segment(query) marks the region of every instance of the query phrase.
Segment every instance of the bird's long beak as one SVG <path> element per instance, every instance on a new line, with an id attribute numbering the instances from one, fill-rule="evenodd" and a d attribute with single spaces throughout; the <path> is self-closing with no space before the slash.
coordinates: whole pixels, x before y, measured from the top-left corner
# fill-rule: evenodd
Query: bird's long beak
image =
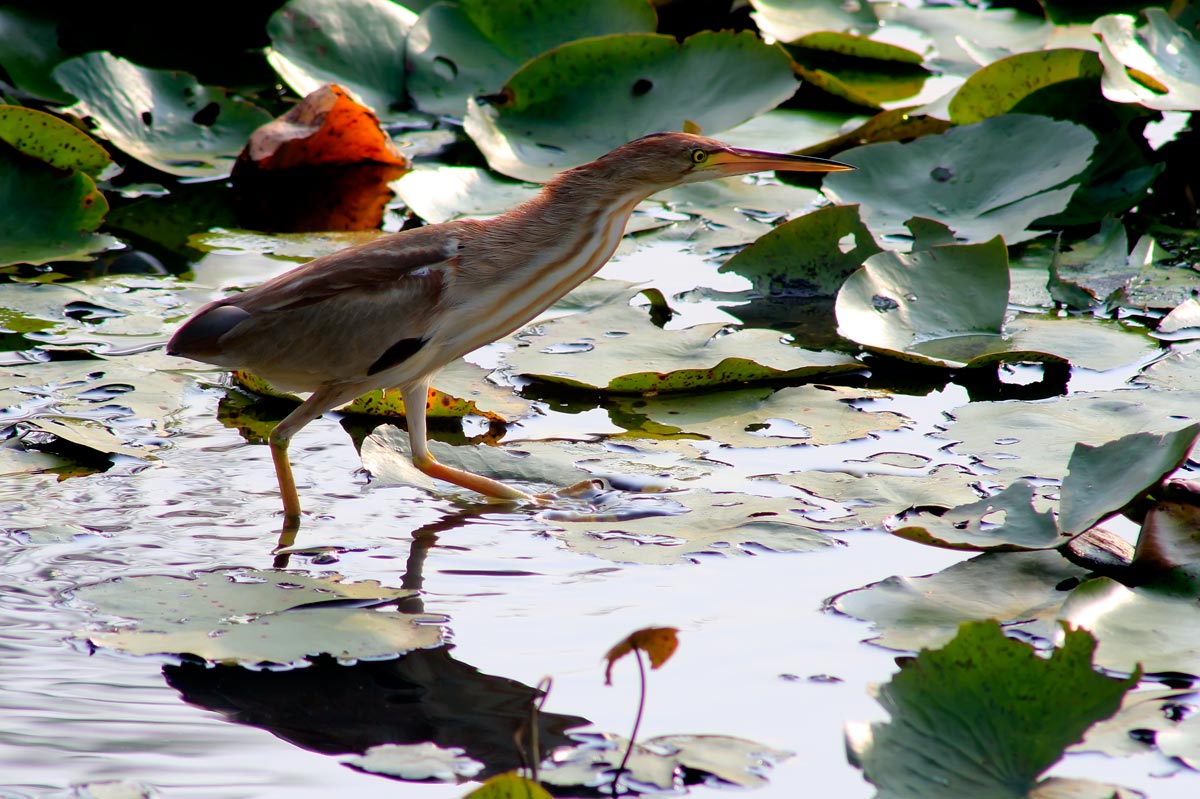
<path id="1" fill-rule="evenodd" d="M 836 172 L 856 169 L 853 166 L 836 161 L 813 157 L 730 147 L 726 149 L 712 154 L 708 160 L 708 166 L 726 175 L 738 175 L 771 170 L 803 172 Z"/>

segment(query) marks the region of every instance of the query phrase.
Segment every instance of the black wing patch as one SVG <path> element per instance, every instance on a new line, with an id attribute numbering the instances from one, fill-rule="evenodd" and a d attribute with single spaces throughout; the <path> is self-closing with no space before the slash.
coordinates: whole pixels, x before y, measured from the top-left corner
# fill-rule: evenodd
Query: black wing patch
<path id="1" fill-rule="evenodd" d="M 396 342 L 387 349 L 367 370 L 368 377 L 396 366 L 413 356 L 427 343 L 428 339 L 418 338 L 405 338 Z"/>

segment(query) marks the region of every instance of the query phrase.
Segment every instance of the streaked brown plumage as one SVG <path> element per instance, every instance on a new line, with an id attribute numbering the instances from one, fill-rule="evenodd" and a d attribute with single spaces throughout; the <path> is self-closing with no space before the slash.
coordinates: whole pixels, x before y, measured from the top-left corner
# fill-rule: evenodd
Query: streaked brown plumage
<path id="1" fill-rule="evenodd" d="M 313 394 L 271 432 L 270 443 L 288 523 L 297 521 L 301 510 L 286 450 L 293 435 L 318 416 L 371 390 L 397 387 L 405 397 L 413 462 L 423 472 L 496 498 L 531 499 L 527 493 L 492 479 L 439 464 L 427 450 L 425 400 L 432 376 L 446 364 L 519 328 L 599 269 L 613 253 L 635 206 L 652 194 L 679 184 L 768 170 L 827 172 L 853 168 L 833 161 L 732 148 L 715 140 L 683 133 L 657 133 L 634 140 L 591 162 L 557 175 L 533 200 L 492 219 L 452 221 L 397 233 L 316 260 L 243 293 L 205 305 L 174 333 L 167 352 L 224 367 L 248 369 L 280 388 Z"/>

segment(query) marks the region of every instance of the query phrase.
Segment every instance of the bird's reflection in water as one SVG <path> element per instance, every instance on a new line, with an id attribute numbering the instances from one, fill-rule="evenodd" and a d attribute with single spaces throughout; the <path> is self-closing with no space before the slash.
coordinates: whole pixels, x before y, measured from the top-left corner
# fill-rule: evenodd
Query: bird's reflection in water
<path id="1" fill-rule="evenodd" d="M 485 766 L 478 779 L 525 765 L 523 751 L 529 747 L 533 708 L 543 695 L 537 689 L 503 677 L 484 674 L 450 656 L 450 645 L 412 652 L 392 660 L 342 665 L 327 655 L 315 660 L 311 666 L 285 671 L 255 671 L 235 666 L 211 666 L 191 662 L 163 667 L 166 680 L 188 703 L 218 712 L 231 721 L 258 727 L 306 750 L 331 755 L 362 753 L 375 745 L 432 743 L 443 748 L 457 747 Z M 539 760 L 556 747 L 573 744 L 564 731 L 590 723 L 582 717 L 537 712 Z"/>

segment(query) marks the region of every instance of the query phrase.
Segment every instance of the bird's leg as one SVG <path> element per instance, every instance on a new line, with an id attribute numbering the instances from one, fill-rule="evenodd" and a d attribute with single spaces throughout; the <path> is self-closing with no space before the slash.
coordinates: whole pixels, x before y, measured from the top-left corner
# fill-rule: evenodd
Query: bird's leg
<path id="1" fill-rule="evenodd" d="M 272 431 L 268 440 L 277 476 L 284 513 L 284 532 L 298 528 L 301 511 L 300 503 L 288 454 L 288 450 L 291 439 L 298 431 L 325 412 L 352 397 L 345 397 L 346 390 L 326 387 L 318 390 L 278 424 Z"/>
<path id="2" fill-rule="evenodd" d="M 474 473 L 448 466 L 437 461 L 428 448 L 426 421 L 426 406 L 430 381 L 426 378 L 401 387 L 409 433 L 412 463 L 422 472 L 431 477 L 453 483 L 493 498 L 511 500 L 525 500 L 536 501 L 533 496 L 506 484 Z"/>

